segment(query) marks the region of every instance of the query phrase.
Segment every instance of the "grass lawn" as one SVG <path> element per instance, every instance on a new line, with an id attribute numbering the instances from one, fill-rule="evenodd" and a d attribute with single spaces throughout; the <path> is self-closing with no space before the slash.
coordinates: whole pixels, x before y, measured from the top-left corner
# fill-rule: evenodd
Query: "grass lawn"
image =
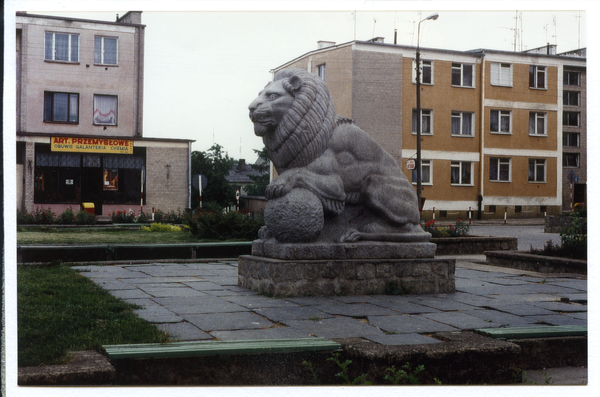
<path id="1" fill-rule="evenodd" d="M 102 345 L 111 344 L 142 343 L 155 343 L 168 342 L 168 334 L 135 315 L 133 311 L 136 307 L 112 296 L 106 291 L 64 264 L 59 263 L 42 266 L 19 266 L 17 271 L 18 341 L 18 366 L 33 366 L 63 363 L 69 361 L 69 351 L 88 350 L 99 350 Z"/>
<path id="2" fill-rule="evenodd" d="M 144 231 L 135 229 L 119 228 L 64 228 L 38 227 L 19 227 L 17 233 L 17 244 L 23 245 L 28 244 L 89 244 L 112 243 L 130 243 L 134 244 L 157 243 L 190 243 L 199 242 L 198 238 L 189 232 L 179 231 L 160 232 L 156 231 Z"/>

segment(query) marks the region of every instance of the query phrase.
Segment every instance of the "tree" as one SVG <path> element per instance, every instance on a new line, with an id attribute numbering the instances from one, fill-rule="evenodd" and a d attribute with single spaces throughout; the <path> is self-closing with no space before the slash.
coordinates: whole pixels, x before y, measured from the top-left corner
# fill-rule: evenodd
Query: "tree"
<path id="1" fill-rule="evenodd" d="M 193 151 L 191 155 L 192 170 L 191 175 L 201 174 L 207 177 L 207 186 L 202 192 L 203 206 L 207 203 L 215 203 L 220 207 L 226 207 L 235 204 L 235 194 L 236 190 L 233 186 L 229 184 L 226 178 L 235 161 L 222 151 L 223 147 L 215 143 L 207 152 Z M 199 206 L 199 189 L 192 188 L 192 208 L 197 209 Z"/>
<path id="2" fill-rule="evenodd" d="M 262 148 L 264 149 L 258 150 L 254 149 L 254 153 L 258 154 L 258 159 L 252 167 L 261 173 L 261 175 L 248 175 L 253 180 L 253 184 L 246 187 L 246 191 L 249 196 L 265 196 L 265 191 L 270 181 L 269 182 L 270 177 L 269 172 L 270 164 L 270 160 L 267 153 L 266 148 Z"/>

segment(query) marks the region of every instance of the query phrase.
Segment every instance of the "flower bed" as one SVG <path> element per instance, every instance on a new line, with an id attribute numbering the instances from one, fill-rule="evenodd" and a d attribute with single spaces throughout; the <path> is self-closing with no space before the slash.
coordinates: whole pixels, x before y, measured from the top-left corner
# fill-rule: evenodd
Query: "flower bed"
<path id="1" fill-rule="evenodd" d="M 515 251 L 501 252 L 495 251 L 493 252 L 486 252 L 486 263 L 493 266 L 498 266 L 545 273 L 564 273 L 587 274 L 587 261 L 568 258 L 553 257 L 537 255 L 522 251 Z"/>

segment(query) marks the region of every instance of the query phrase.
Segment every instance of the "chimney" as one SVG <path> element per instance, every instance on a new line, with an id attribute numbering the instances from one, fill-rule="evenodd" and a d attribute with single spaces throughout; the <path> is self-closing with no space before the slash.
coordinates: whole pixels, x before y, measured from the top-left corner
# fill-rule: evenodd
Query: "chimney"
<path id="1" fill-rule="evenodd" d="M 333 46 L 335 46 L 335 42 L 327 41 L 318 41 L 318 49 L 321 49 Z"/>
<path id="2" fill-rule="evenodd" d="M 142 11 L 129 11 L 121 17 L 119 18 L 118 13 L 117 16 L 117 22 L 120 23 L 141 24 L 141 17 Z"/>
<path id="3" fill-rule="evenodd" d="M 242 172 L 246 171 L 246 166 L 245 159 L 239 159 L 238 168 L 238 172 Z"/>

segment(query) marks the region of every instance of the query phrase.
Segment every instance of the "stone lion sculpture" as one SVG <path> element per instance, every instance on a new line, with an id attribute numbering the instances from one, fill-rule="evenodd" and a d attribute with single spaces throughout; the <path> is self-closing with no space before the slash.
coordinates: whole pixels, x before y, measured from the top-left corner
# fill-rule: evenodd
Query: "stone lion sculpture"
<path id="1" fill-rule="evenodd" d="M 265 226 L 258 235 L 262 239 L 274 237 L 281 242 L 315 241 L 321 235 L 332 235 L 339 242 L 373 241 L 418 242 L 428 241 L 432 236 L 421 229 L 416 192 L 402 172 L 396 161 L 365 132 L 348 119 L 336 117 L 334 104 L 328 89 L 321 78 L 302 69 L 286 69 L 276 73 L 273 79 L 249 106 L 250 116 L 256 135 L 261 137 L 278 174 L 265 191 L 269 200 L 265 212 Z M 313 219 L 309 225 L 303 220 L 306 215 Z"/>

